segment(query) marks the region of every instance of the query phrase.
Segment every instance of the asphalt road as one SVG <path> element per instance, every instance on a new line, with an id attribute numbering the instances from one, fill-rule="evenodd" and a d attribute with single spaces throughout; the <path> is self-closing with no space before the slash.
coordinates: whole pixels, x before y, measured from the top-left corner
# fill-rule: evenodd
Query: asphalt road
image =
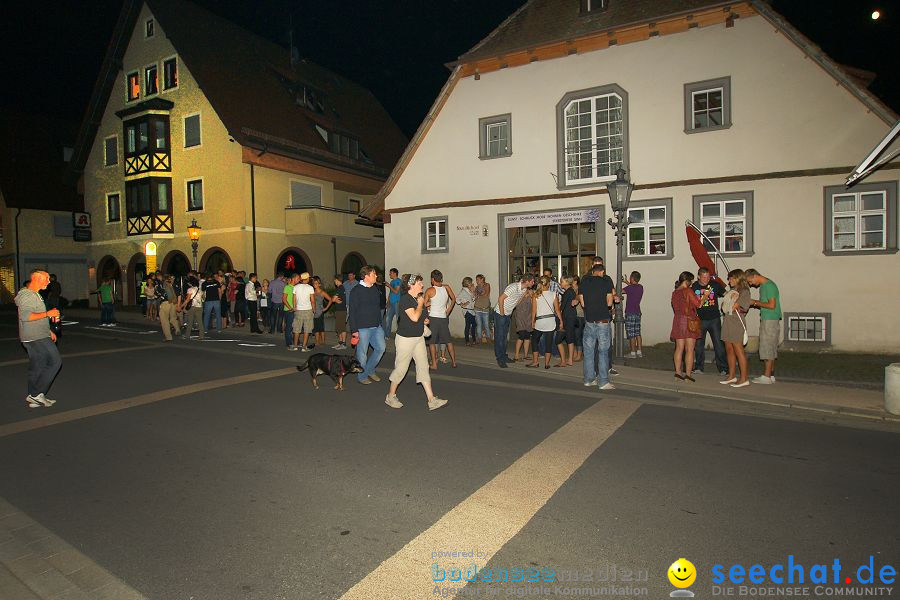
<path id="1" fill-rule="evenodd" d="M 25 358 L 9 319 L 0 321 L 0 496 L 146 597 L 154 599 L 279 599 L 338 598 L 358 592 L 369 598 L 430 598 L 466 584 L 434 575 L 449 563 L 426 552 L 474 550 L 490 557 L 459 560 L 481 570 L 554 569 L 556 582 L 469 583 L 463 594 L 558 598 L 566 593 L 558 579 L 579 575 L 578 587 L 600 588 L 599 578 L 616 564 L 619 585 L 636 587 L 636 597 L 664 598 L 674 589 L 664 574 L 675 558 L 688 557 L 697 567 L 696 597 L 710 597 L 712 565 L 800 562 L 859 566 L 869 560 L 900 569 L 899 435 L 860 422 L 810 423 L 793 414 L 749 415 L 749 408 L 718 405 L 714 411 L 664 395 L 608 394 L 517 370 L 467 366 L 440 370 L 433 385 L 449 405 L 429 413 L 412 372 L 399 390 L 404 410 L 384 406 L 387 381 L 363 387 L 350 380 L 345 391 L 313 390 L 306 375 L 289 371 L 305 355 L 274 346 L 242 346 L 247 340 L 163 344 L 158 330 L 137 325 L 105 330 L 86 322 L 68 327 L 63 343 L 64 368 L 49 395 L 59 401 L 52 409 L 27 409 L 24 404 Z M 364 588 L 375 573 L 398 582 L 409 594 Z M 580 460 L 565 444 L 603 432 Z M 484 517 L 470 500 L 484 493 L 500 502 Z M 465 531 L 440 531 L 446 514 L 474 524 Z M 645 582 L 621 583 L 624 568 L 648 573 Z M 389 561 L 420 541 L 411 563 Z M 388 353 L 380 365 L 387 371 L 394 358 Z"/>

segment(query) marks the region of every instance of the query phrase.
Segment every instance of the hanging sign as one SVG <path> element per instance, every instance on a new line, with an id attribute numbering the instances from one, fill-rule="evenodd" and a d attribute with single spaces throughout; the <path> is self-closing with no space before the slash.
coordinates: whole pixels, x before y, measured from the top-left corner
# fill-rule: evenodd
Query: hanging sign
<path id="1" fill-rule="evenodd" d="M 583 209 L 512 215 L 504 216 L 504 228 L 511 228 L 544 225 L 567 224 L 572 223 L 597 222 L 600 218 L 600 209 L 595 208 L 591 209 Z"/>
<path id="2" fill-rule="evenodd" d="M 153 274 L 157 269 L 157 244 L 153 241 L 147 241 L 144 247 L 144 252 L 146 259 L 146 270 L 147 274 Z"/>

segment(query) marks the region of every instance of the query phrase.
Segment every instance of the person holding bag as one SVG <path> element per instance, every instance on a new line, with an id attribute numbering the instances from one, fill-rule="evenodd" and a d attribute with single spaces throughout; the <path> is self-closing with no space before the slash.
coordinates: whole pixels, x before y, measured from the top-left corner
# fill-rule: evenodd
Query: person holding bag
<path id="1" fill-rule="evenodd" d="M 544 274 L 540 279 L 539 288 L 532 300 L 532 330 L 531 342 L 533 359 L 531 364 L 526 364 L 527 367 L 539 367 L 539 353 L 538 348 L 539 342 L 543 340 L 545 353 L 544 368 L 549 370 L 551 359 L 551 351 L 555 342 L 560 353 L 560 363 L 555 367 L 566 367 L 565 348 L 561 338 L 556 332 L 563 332 L 563 321 L 559 304 L 559 295 L 551 289 L 551 279 Z"/>
<path id="2" fill-rule="evenodd" d="M 670 337 L 676 344 L 674 354 L 675 378 L 695 382 L 691 375 L 694 364 L 694 351 L 696 342 L 701 336 L 701 323 L 697 313 L 697 309 L 709 294 L 709 289 L 704 289 L 700 295 L 694 294 L 690 288 L 695 277 L 690 271 L 685 271 L 680 274 L 671 297 L 671 303 L 673 310 L 673 322 Z M 682 372 L 682 363 L 686 363 L 684 372 Z"/>
<path id="3" fill-rule="evenodd" d="M 398 304 L 398 324 L 395 340 L 395 366 L 389 378 L 391 385 L 384 404 L 397 409 L 404 407 L 396 395 L 397 389 L 407 373 L 410 361 L 415 361 L 417 383 L 421 384 L 426 393 L 428 410 L 435 410 L 447 404 L 446 400 L 441 399 L 434 395 L 431 384 L 428 356 L 424 339 L 428 320 L 425 314 L 425 300 L 423 290 L 423 276 L 404 274 L 402 278 L 401 290 L 402 294 Z"/>
<path id="4" fill-rule="evenodd" d="M 727 292 L 722 301 L 722 309 L 725 314 L 723 321 L 721 338 L 725 345 L 728 369 L 728 376 L 721 384 L 737 388 L 750 386 L 747 357 L 744 350 L 744 346 L 748 340 L 745 317 L 751 304 L 751 297 L 747 280 L 744 271 L 739 268 L 728 272 L 728 283 L 731 289 Z M 740 380 L 736 375 L 736 363 L 740 370 Z"/>

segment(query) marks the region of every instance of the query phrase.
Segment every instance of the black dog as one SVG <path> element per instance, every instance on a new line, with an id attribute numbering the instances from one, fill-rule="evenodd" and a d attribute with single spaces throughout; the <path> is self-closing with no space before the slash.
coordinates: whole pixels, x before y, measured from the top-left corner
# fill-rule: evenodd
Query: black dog
<path id="1" fill-rule="evenodd" d="M 335 389 L 339 390 L 343 390 L 343 377 L 350 373 L 359 373 L 365 371 L 355 357 L 344 355 L 330 355 L 322 353 L 317 353 L 310 356 L 305 365 L 296 366 L 298 371 L 309 370 L 314 387 L 318 390 L 317 379 L 318 375 L 325 374 L 332 378 L 336 383 Z"/>

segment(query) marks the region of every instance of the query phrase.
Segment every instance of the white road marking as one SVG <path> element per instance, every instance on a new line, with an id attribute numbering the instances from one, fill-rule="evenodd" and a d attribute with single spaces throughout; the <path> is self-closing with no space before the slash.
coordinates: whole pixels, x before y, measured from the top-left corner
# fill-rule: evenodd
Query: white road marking
<path id="1" fill-rule="evenodd" d="M 86 326 L 85 329 L 97 330 L 102 331 L 113 331 L 127 333 L 131 333 L 141 335 L 146 335 L 156 333 L 161 333 L 161 330 L 135 330 L 119 327 L 110 327 L 90 326 Z"/>
<path id="2" fill-rule="evenodd" d="M 607 398 L 596 403 L 575 417 L 447 513 L 433 525 L 381 564 L 342 596 L 340 600 L 349 600 L 431 598 L 435 587 L 459 586 L 465 583 L 433 581 L 431 565 L 437 562 L 449 577 L 452 568 L 463 570 L 474 562 L 481 568 L 513 537 L 517 534 L 597 448 L 601 446 L 640 406 L 639 402 Z M 448 558 L 432 559 L 432 552 L 477 549 L 486 555 L 482 558 Z"/>

